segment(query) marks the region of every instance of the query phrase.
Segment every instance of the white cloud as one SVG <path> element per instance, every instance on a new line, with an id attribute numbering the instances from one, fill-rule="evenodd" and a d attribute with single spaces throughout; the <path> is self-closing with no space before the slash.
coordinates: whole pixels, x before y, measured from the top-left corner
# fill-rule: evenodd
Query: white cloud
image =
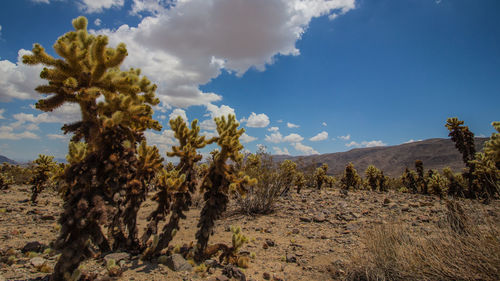
<path id="1" fill-rule="evenodd" d="M 148 12 L 154 15 L 161 13 L 166 11 L 165 5 L 172 4 L 173 0 L 133 0 L 131 15 L 137 15 L 140 13 L 144 12 Z"/>
<path id="2" fill-rule="evenodd" d="M 256 146 L 258 150 L 263 152 L 267 152 L 267 147 L 265 145 L 261 144 L 257 144 Z"/>
<path id="3" fill-rule="evenodd" d="M 373 147 L 384 146 L 388 145 L 379 140 L 373 140 L 371 141 L 363 141 L 360 143 L 354 142 L 356 141 L 351 141 L 351 142 L 344 145 L 347 147 Z"/>
<path id="4" fill-rule="evenodd" d="M 296 150 L 301 152 L 307 155 L 319 154 L 320 153 L 312 148 L 312 147 L 304 145 L 301 143 L 293 143 L 292 145 Z"/>
<path id="5" fill-rule="evenodd" d="M 47 134 L 47 136 L 49 139 L 60 140 L 69 140 L 70 138 L 70 136 L 68 135 L 50 134 Z"/>
<path id="6" fill-rule="evenodd" d="M 176 109 L 175 108 L 171 114 L 170 112 L 169 119 L 171 120 L 176 119 L 179 115 L 187 124 L 188 122 L 188 118 L 187 118 L 185 110 L 177 108 Z"/>
<path id="7" fill-rule="evenodd" d="M 145 135 L 148 145 L 156 145 L 159 149 L 162 156 L 165 156 L 166 151 L 171 151 L 171 147 L 174 145 L 178 145 L 178 141 L 175 137 L 175 132 L 172 130 L 168 129 L 158 133 L 153 131 L 147 131 L 146 130 Z"/>
<path id="8" fill-rule="evenodd" d="M 159 86 L 158 94 L 164 106 L 185 107 L 196 105 L 205 105 L 220 100 L 221 96 L 214 93 L 200 91 L 199 86 L 207 83 L 221 74 L 222 69 L 241 75 L 251 68 L 263 70 L 267 64 L 272 64 L 276 55 L 300 55 L 295 45 L 307 28 L 312 18 L 335 13 L 344 13 L 355 8 L 354 0 L 255 0 L 251 1 L 241 0 L 185 0 L 176 2 L 175 6 L 149 17 L 145 17 L 137 27 L 124 25 L 115 30 L 104 29 L 96 32 L 108 35 L 112 46 L 124 41 L 130 53 L 124 64 L 124 68 L 135 67 L 141 68 L 143 73 Z M 155 12 L 157 4 L 164 1 L 134 1 L 136 12 L 146 10 Z M 116 1 L 106 0 L 108 4 Z"/>
<path id="9" fill-rule="evenodd" d="M 275 132 L 279 131 L 279 128 L 277 127 L 272 127 L 268 128 L 268 131 L 273 132 Z"/>
<path id="10" fill-rule="evenodd" d="M 19 99 L 23 100 L 40 98 L 41 96 L 34 89 L 39 85 L 43 84 L 42 80 L 39 76 L 43 67 L 39 65 L 37 66 L 29 66 L 22 64 L 22 56 L 26 54 L 32 53 L 21 48 L 18 53 L 18 61 L 14 64 L 7 60 L 0 60 L 0 102 L 8 102 L 14 99 Z"/>
<path id="11" fill-rule="evenodd" d="M 287 142 L 296 143 L 300 142 L 305 139 L 304 138 L 298 134 L 294 133 L 292 133 L 282 139 Z"/>
<path id="12" fill-rule="evenodd" d="M 44 112 L 37 115 L 24 113 L 13 114 L 13 118 L 17 121 L 11 124 L 14 128 L 18 128 L 22 126 L 25 128 L 33 124 L 50 123 L 58 123 L 67 124 L 75 122 L 81 119 L 81 116 L 79 106 L 75 104 L 69 104 L 67 103 L 49 113 Z"/>
<path id="13" fill-rule="evenodd" d="M 342 139 L 343 140 L 347 140 L 345 141 L 350 140 L 351 136 L 352 135 L 348 134 L 344 136 L 339 136 L 338 138 Z"/>
<path id="14" fill-rule="evenodd" d="M 15 129 L 10 126 L 1 126 L 0 129 L 0 139 L 9 140 L 30 139 L 39 139 L 39 136 L 35 134 L 32 132 L 26 131 L 19 133 L 15 133 L 14 130 Z"/>
<path id="15" fill-rule="evenodd" d="M 298 128 L 301 126 L 288 122 L 287 123 L 287 127 L 290 128 Z"/>
<path id="16" fill-rule="evenodd" d="M 244 134 L 240 137 L 240 141 L 243 143 L 247 143 L 257 140 L 257 138 L 252 136 L 250 136 L 245 133 L 242 133 Z"/>
<path id="17" fill-rule="evenodd" d="M 326 122 L 322 122 L 322 126 L 325 126 L 326 128 L 327 124 Z"/>
<path id="18" fill-rule="evenodd" d="M 236 116 L 234 109 L 226 105 L 221 105 L 220 107 L 212 104 L 207 104 L 206 106 L 207 110 L 209 113 L 208 115 L 212 117 L 212 119 L 216 117 L 226 116 L 227 118 L 227 115 L 234 115 Z"/>
<path id="19" fill-rule="evenodd" d="M 215 131 L 216 129 L 216 123 L 211 119 L 206 119 L 208 120 L 203 120 L 200 124 L 200 128 L 204 130 L 211 131 Z"/>
<path id="20" fill-rule="evenodd" d="M 276 155 L 290 155 L 290 154 L 287 148 L 282 149 L 278 147 L 274 146 L 276 147 L 273 147 L 274 150 Z"/>
<path id="21" fill-rule="evenodd" d="M 404 144 L 411 143 L 419 141 L 423 141 L 421 139 L 417 140 L 411 139 L 405 142 L 404 143 Z"/>
<path id="22" fill-rule="evenodd" d="M 79 7 L 83 12 L 88 13 L 99 13 L 103 11 L 104 9 L 115 8 L 119 8 L 123 7 L 124 3 L 124 0 L 81 0 L 78 4 Z"/>
<path id="23" fill-rule="evenodd" d="M 249 119 L 242 119 L 242 122 L 246 121 L 246 125 L 247 127 L 258 128 L 262 128 L 268 126 L 270 122 L 269 119 L 269 117 L 265 114 L 263 113 L 259 114 L 255 114 L 253 111 L 248 118 Z"/>
<path id="24" fill-rule="evenodd" d="M 266 135 L 265 137 L 265 141 L 273 143 L 279 143 L 283 141 L 283 138 L 280 132 L 275 132 L 277 133 L 272 133 L 270 136 Z"/>
<path id="25" fill-rule="evenodd" d="M 100 26 L 102 22 L 101 19 L 97 18 L 94 22 L 94 25 L 99 26 Z"/>
<path id="26" fill-rule="evenodd" d="M 277 120 L 278 123 L 282 123 L 284 121 L 280 119 L 281 120 Z"/>
<path id="27" fill-rule="evenodd" d="M 0 119 L 5 119 L 5 117 L 3 115 L 5 111 L 5 109 L 0 109 Z"/>
<path id="28" fill-rule="evenodd" d="M 320 132 L 322 133 L 319 133 L 313 137 L 308 140 L 312 141 L 320 141 L 328 139 L 328 132 L 324 131 Z"/>

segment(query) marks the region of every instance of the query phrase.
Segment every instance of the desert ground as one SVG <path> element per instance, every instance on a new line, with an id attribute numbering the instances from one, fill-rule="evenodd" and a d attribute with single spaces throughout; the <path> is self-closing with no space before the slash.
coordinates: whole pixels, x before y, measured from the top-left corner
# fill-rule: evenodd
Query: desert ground
<path id="1" fill-rule="evenodd" d="M 406 224 L 417 232 L 428 234 L 445 219 L 447 209 L 444 201 L 437 197 L 393 192 L 382 193 L 367 191 L 354 191 L 346 195 L 339 194 L 338 189 L 318 190 L 306 189 L 300 195 L 293 192 L 279 199 L 274 212 L 267 215 L 247 215 L 239 213 L 237 204 L 233 200 L 223 218 L 218 221 L 210 243 L 231 243 L 230 225 L 239 226 L 250 241 L 240 249 L 252 256 L 248 268 L 241 269 L 247 280 L 342 280 L 346 274 L 346 268 L 353 254 L 364 248 L 363 239 L 366 231 L 378 225 L 391 223 Z M 0 252 L 2 256 L 0 264 L 0 280 L 48 280 L 50 272 L 57 260 L 57 254 L 48 247 L 57 236 L 59 227 L 57 220 L 62 207 L 62 201 L 55 191 L 48 190 L 42 191 L 37 205 L 32 205 L 28 200 L 30 196 L 30 187 L 25 185 L 14 185 L 0 195 Z M 175 271 L 157 261 L 145 262 L 138 257 L 120 253 L 113 256 L 123 269 L 121 277 L 108 277 L 104 256 L 112 253 L 104 253 L 100 256 L 83 263 L 83 272 L 95 274 L 100 280 L 230 280 L 222 273 L 225 266 L 211 260 L 207 271 L 200 272 L 194 268 L 190 271 Z M 500 201 L 494 201 L 487 205 L 474 201 L 461 199 L 462 205 L 472 220 L 479 223 L 486 219 L 500 222 Z M 181 229 L 170 245 L 179 246 L 195 241 L 196 225 L 201 207 L 197 205 L 188 212 L 187 219 L 181 222 Z M 154 207 L 154 203 L 148 199 L 142 206 L 139 216 L 141 232 L 146 224 L 146 217 Z M 33 245 L 41 247 L 26 247 L 29 242 Z"/>

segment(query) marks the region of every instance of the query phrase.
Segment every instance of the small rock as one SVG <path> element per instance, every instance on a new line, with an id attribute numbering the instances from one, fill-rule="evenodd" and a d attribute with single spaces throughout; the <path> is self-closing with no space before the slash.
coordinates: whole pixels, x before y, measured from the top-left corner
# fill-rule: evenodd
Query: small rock
<path id="1" fill-rule="evenodd" d="M 299 230 L 297 229 L 293 229 L 292 232 L 292 234 L 299 234 Z"/>
<path id="2" fill-rule="evenodd" d="M 275 246 L 275 242 L 272 240 L 267 238 L 265 241 L 265 242 L 269 247 L 273 247 Z"/>
<path id="3" fill-rule="evenodd" d="M 124 252 L 121 252 L 117 253 L 112 253 L 105 256 L 104 259 L 107 263 L 110 260 L 114 260 L 117 264 L 121 261 L 123 260 L 127 260 L 130 258 L 130 254 Z"/>
<path id="4" fill-rule="evenodd" d="M 228 277 L 229 278 L 234 278 L 240 281 L 246 281 L 246 277 L 244 273 L 239 269 L 236 267 L 232 265 L 226 265 L 223 270 L 222 273 L 224 275 Z"/>
<path id="5" fill-rule="evenodd" d="M 217 260 L 211 259 L 206 259 L 208 260 L 204 260 L 206 261 L 204 262 L 206 266 L 210 267 L 214 267 L 218 265 L 219 263 L 218 264 Z"/>
<path id="6" fill-rule="evenodd" d="M 297 261 L 296 257 L 295 256 L 291 254 L 287 254 L 286 257 L 286 262 L 289 263 L 296 263 Z"/>
<path id="7" fill-rule="evenodd" d="M 300 217 L 300 219 L 299 217 L 300 221 L 305 222 L 311 222 L 312 221 L 311 218 L 305 217 Z"/>
<path id="8" fill-rule="evenodd" d="M 217 276 L 215 280 L 218 281 L 229 281 L 230 279 L 224 275 L 219 275 L 221 276 Z"/>
<path id="9" fill-rule="evenodd" d="M 264 272 L 263 275 L 263 279 L 268 280 L 270 280 L 271 276 L 268 272 Z"/>
<path id="10" fill-rule="evenodd" d="M 326 218 L 324 214 L 319 214 L 313 217 L 313 221 L 318 223 L 325 222 L 326 220 Z"/>
<path id="11" fill-rule="evenodd" d="M 404 207 L 400 210 L 403 212 L 409 212 L 410 210 L 410 208 L 408 207 Z"/>
<path id="12" fill-rule="evenodd" d="M 180 254 L 174 254 L 172 255 L 167 257 L 164 264 L 174 271 L 192 271 L 192 265 L 185 260 Z"/>
<path id="13" fill-rule="evenodd" d="M 43 244 L 38 242 L 39 241 L 36 241 L 32 242 L 28 242 L 21 250 L 22 253 L 33 252 L 41 252 L 47 247 Z"/>
<path id="14" fill-rule="evenodd" d="M 42 266 L 46 263 L 46 260 L 40 257 L 35 257 L 31 259 L 30 260 L 31 265 L 32 265 L 36 268 L 38 268 Z"/>
<path id="15" fill-rule="evenodd" d="M 41 216 L 40 219 L 44 221 L 55 220 L 55 217 L 51 215 L 43 215 L 45 216 Z"/>
<path id="16" fill-rule="evenodd" d="M 389 198 L 385 198 L 383 202 L 383 205 L 387 205 L 392 202 L 391 201 Z"/>

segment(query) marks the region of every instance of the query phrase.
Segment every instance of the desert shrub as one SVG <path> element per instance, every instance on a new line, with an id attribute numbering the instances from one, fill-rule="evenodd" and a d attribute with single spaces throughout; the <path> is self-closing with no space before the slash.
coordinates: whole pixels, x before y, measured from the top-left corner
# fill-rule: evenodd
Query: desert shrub
<path id="1" fill-rule="evenodd" d="M 19 165 L 16 165 L 7 163 L 3 163 L 0 167 L 0 173 L 4 174 L 4 175 L 9 178 L 13 180 L 12 184 L 28 184 L 32 177 L 32 172 L 33 167 L 23 167 Z"/>
<path id="2" fill-rule="evenodd" d="M 356 189 L 358 188 L 361 183 L 361 179 L 358 174 L 352 163 L 348 163 L 348 164 L 345 169 L 342 177 L 340 180 L 340 184 L 342 189 L 346 192 L 351 188 Z"/>
<path id="3" fill-rule="evenodd" d="M 289 191 L 291 187 L 295 182 L 295 178 L 297 173 L 297 164 L 294 162 L 290 160 L 285 160 L 279 164 L 279 175 L 281 179 L 281 183 L 283 186 L 283 190 L 280 195 L 288 194 Z"/>
<path id="4" fill-rule="evenodd" d="M 466 280 L 500 280 L 500 230 L 497 224 L 491 221 L 484 225 L 477 225 L 469 220 L 456 202 L 452 202 L 448 207 L 447 225 L 443 227 L 433 226 L 429 234 L 417 232 L 409 226 L 399 223 L 384 224 L 367 231 L 363 236 L 362 240 L 365 247 L 354 253 L 347 270 L 347 280 Z"/>
<path id="5" fill-rule="evenodd" d="M 376 191 L 379 185 L 378 180 L 379 182 L 379 175 L 381 171 L 374 166 L 373 165 L 369 165 L 365 171 L 365 185 L 367 185 L 372 191 Z"/>
<path id="6" fill-rule="evenodd" d="M 273 161 L 271 156 L 263 151 L 258 151 L 257 153 L 248 155 L 243 168 L 246 174 L 253 178 L 257 179 L 257 183 L 249 186 L 245 197 L 239 196 L 237 197 L 238 205 L 241 212 L 247 214 L 266 214 L 273 211 L 275 202 L 279 197 L 285 187 L 285 183 L 283 181 L 289 182 L 289 179 L 280 174 L 280 170 Z"/>
<path id="7" fill-rule="evenodd" d="M 31 202 L 35 205 L 38 196 L 47 186 L 51 184 L 52 173 L 58 165 L 53 161 L 54 157 L 52 156 L 48 156 L 40 154 L 38 158 L 34 162 L 33 172 L 33 176 L 30 181 L 32 188 Z"/>
<path id="8" fill-rule="evenodd" d="M 429 189 L 429 193 L 435 195 L 439 196 L 441 199 L 447 192 L 448 187 L 449 189 L 449 182 L 447 178 L 436 171 L 433 171 L 432 175 L 428 178 L 427 183 Z"/>
<path id="9" fill-rule="evenodd" d="M 324 163 L 320 166 L 322 167 L 316 168 L 316 169 L 313 176 L 314 178 L 315 185 L 317 189 L 320 189 L 324 187 L 333 187 L 335 183 L 335 179 L 331 176 L 327 176 L 328 168 L 328 164 Z"/>

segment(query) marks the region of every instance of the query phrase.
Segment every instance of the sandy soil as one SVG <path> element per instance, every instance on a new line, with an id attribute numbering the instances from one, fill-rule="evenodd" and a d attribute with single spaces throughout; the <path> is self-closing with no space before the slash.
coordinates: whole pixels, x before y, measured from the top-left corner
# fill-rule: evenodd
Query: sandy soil
<path id="1" fill-rule="evenodd" d="M 352 192 L 345 196 L 339 194 L 338 190 L 306 190 L 300 195 L 293 193 L 277 202 L 276 211 L 270 215 L 248 216 L 237 213 L 237 207 L 233 201 L 223 219 L 217 222 L 215 232 L 209 243 L 231 243 L 231 233 L 229 229 L 231 225 L 239 226 L 250 241 L 242 247 L 242 251 L 256 254 L 246 269 L 242 269 L 248 280 L 338 280 L 344 276 L 346 266 L 352 253 L 363 247 L 360 237 L 366 229 L 370 229 L 375 225 L 396 221 L 409 224 L 417 231 L 425 231 L 432 224 L 438 223 L 444 219 L 446 208 L 444 202 L 436 197 L 408 194 L 361 191 Z M 21 253 L 21 249 L 29 242 L 37 242 L 48 245 L 56 238 L 58 231 L 57 219 L 61 210 L 62 202 L 54 191 L 45 191 L 40 195 L 38 204 L 34 206 L 29 203 L 30 190 L 29 186 L 13 186 L 8 190 L 1 191 L 0 202 L 0 252 L 3 256 L 0 265 L 0 280 L 42 280 L 47 278 L 48 274 L 35 267 L 33 258 L 39 256 L 49 270 L 55 265 L 57 256 L 47 251 L 40 253 Z M 137 255 L 125 259 L 122 265 L 123 275 L 114 280 L 228 280 L 222 273 L 222 267 L 211 268 L 209 272 L 175 272 L 163 264 L 142 262 Z M 500 216 L 500 201 L 495 201 L 488 205 L 464 200 L 466 211 L 477 221 L 482 220 L 485 216 L 492 217 L 497 221 Z M 171 245 L 181 245 L 193 241 L 200 209 L 195 207 L 187 215 L 187 220 L 181 222 L 181 228 Z M 84 271 L 106 275 L 105 262 L 101 257 L 84 262 Z M 146 217 L 156 204 L 146 200 L 139 215 L 140 229 L 144 229 Z M 9 265 L 6 258 L 14 252 L 16 259 Z"/>

